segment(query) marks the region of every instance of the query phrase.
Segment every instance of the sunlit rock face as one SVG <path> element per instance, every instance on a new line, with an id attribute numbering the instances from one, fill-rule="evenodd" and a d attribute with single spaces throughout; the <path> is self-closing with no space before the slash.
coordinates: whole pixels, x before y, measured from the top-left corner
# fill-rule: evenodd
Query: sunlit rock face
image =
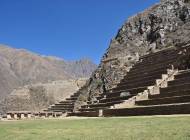
<path id="1" fill-rule="evenodd" d="M 83 88 L 83 94 L 79 102 L 79 106 L 87 99 L 93 99 L 93 97 L 103 92 L 103 85 L 107 89 L 113 88 L 122 78 L 130 69 L 133 64 L 137 61 L 140 56 L 173 46 L 179 47 L 183 44 L 190 43 L 190 38 L 189 40 L 190 32 L 190 0 L 161 0 L 161 2 L 151 7 L 143 12 L 139 13 L 134 16 L 129 18 L 123 25 L 119 30 L 115 38 L 112 39 L 109 47 L 105 53 L 99 66 L 87 84 L 85 90 Z"/>

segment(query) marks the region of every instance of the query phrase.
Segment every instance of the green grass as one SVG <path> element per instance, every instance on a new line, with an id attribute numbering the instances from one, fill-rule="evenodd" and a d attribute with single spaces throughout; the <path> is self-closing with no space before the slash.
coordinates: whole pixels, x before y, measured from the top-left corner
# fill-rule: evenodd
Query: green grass
<path id="1" fill-rule="evenodd" d="M 14 121 L 0 121 L 0 140 L 190 140 L 190 116 L 176 116 L 174 117 L 141 117 L 119 118 L 108 118 L 86 119 L 70 119 L 52 120 L 54 119 L 48 120 L 36 120 Z"/>

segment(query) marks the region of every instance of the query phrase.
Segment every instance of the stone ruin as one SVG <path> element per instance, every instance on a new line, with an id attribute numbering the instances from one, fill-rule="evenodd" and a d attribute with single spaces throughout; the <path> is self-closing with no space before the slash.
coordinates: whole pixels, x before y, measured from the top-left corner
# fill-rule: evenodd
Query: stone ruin
<path id="1" fill-rule="evenodd" d="M 88 100 L 85 105 L 82 105 L 80 109 L 75 110 L 75 105 L 79 98 L 81 93 L 80 92 L 82 89 L 77 92 L 70 97 L 65 100 L 51 106 L 46 110 L 42 112 L 7 112 L 7 119 L 14 119 L 37 118 L 61 117 L 70 116 L 100 117 L 121 116 L 153 115 L 160 115 L 183 114 L 190 114 L 190 49 L 190 43 L 180 48 L 174 47 L 140 57 L 138 61 L 133 66 L 127 74 L 117 85 L 117 86 L 102 93 L 95 97 L 97 100 Z"/>
<path id="2" fill-rule="evenodd" d="M 127 21 L 118 32 L 117 36 L 111 41 L 110 45 L 102 59 L 100 65 L 87 82 L 79 91 L 75 93 L 65 100 L 51 106 L 43 112 L 56 113 L 60 113 L 64 116 L 84 116 L 88 117 L 111 116 L 125 116 L 148 115 L 160 115 L 183 114 L 190 114 L 190 69 L 190 42 L 189 38 L 190 34 L 190 0 L 162 0 L 160 3 L 128 19 Z"/>

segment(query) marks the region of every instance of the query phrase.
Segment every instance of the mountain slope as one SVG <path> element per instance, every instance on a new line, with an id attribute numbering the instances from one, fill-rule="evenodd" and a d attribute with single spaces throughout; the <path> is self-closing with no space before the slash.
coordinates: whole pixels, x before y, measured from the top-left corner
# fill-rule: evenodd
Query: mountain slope
<path id="1" fill-rule="evenodd" d="M 32 53 L 25 50 L 19 49 L 14 49 L 4 45 L 0 45 L 0 96 L 0 100 L 4 98 L 6 95 L 10 94 L 13 89 L 18 87 L 21 86 L 38 83 L 45 83 L 58 80 L 64 80 L 81 78 L 85 77 L 89 77 L 92 72 L 96 67 L 96 65 L 90 61 L 88 60 L 82 60 L 74 62 L 68 62 L 57 58 L 51 57 L 44 57 L 37 54 Z"/>

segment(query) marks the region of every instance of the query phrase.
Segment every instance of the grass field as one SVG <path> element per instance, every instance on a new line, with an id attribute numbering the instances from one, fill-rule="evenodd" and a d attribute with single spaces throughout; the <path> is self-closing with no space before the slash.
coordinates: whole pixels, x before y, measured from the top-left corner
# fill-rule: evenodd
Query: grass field
<path id="1" fill-rule="evenodd" d="M 119 118 L 109 118 L 77 119 L 68 119 L 52 120 L 54 119 L 48 120 L 36 120 L 14 121 L 0 121 L 0 140 L 190 140 L 190 116 L 174 116 L 172 117 L 141 117 Z"/>

